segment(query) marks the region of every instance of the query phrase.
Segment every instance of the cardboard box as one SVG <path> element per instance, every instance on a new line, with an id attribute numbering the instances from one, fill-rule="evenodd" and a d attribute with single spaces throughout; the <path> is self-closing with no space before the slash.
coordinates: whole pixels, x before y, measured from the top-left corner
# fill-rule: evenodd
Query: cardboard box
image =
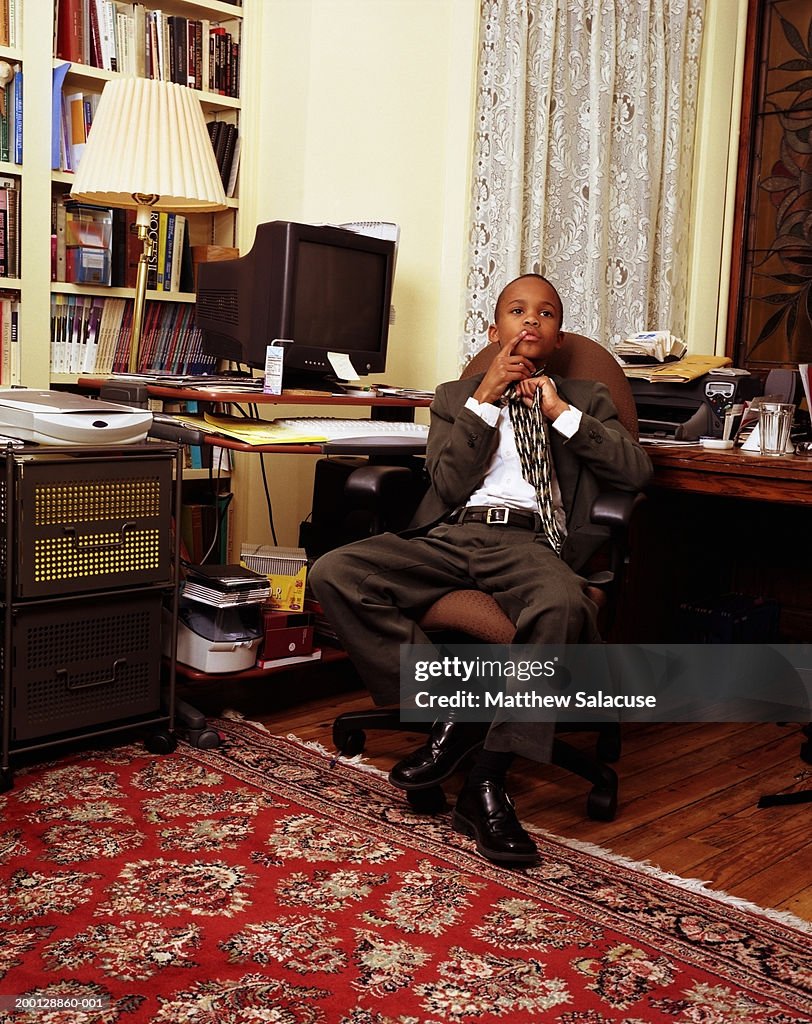
<path id="1" fill-rule="evenodd" d="M 307 557 L 304 549 L 279 547 L 245 543 L 241 547 L 241 562 L 250 569 L 268 576 L 271 586 L 271 591 L 268 603 L 275 610 L 301 612 L 304 608 L 304 600 L 307 569 Z"/>

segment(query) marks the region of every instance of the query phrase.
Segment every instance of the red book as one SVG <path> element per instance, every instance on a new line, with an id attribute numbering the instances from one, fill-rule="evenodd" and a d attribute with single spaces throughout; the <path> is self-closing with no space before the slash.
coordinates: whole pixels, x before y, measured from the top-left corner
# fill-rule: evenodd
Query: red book
<path id="1" fill-rule="evenodd" d="M 83 5 L 82 0 L 59 0 L 57 30 L 57 39 L 56 56 L 64 60 L 77 63 L 85 63 L 85 47 Z"/>

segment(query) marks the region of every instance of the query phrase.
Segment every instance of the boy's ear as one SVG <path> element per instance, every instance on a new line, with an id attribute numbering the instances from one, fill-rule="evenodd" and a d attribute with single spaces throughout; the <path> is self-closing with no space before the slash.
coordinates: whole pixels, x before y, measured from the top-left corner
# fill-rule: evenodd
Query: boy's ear
<path id="1" fill-rule="evenodd" d="M 489 342 L 498 344 L 500 339 L 499 338 L 497 325 L 493 323 L 488 326 L 488 338 Z"/>
<path id="2" fill-rule="evenodd" d="M 555 346 L 556 350 L 562 346 L 564 339 L 564 330 L 559 330 Z"/>

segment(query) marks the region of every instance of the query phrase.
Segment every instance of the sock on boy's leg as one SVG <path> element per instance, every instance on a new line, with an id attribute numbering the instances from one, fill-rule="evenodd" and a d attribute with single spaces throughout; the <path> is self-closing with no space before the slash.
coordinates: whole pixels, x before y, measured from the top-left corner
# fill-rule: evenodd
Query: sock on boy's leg
<path id="1" fill-rule="evenodd" d="M 507 773 L 514 759 L 514 755 L 510 752 L 490 751 L 483 748 L 475 756 L 468 774 L 466 782 L 474 785 L 486 780 L 494 781 L 504 784 Z"/>

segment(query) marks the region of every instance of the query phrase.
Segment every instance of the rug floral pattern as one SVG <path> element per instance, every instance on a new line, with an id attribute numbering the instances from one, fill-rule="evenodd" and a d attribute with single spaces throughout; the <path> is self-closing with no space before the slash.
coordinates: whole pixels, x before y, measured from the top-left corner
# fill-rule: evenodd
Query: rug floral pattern
<path id="1" fill-rule="evenodd" d="M 499 869 L 476 855 L 469 840 L 450 832 L 448 816 L 416 817 L 383 778 L 243 723 L 222 721 L 223 748 L 200 752 L 182 745 L 173 756 L 155 757 L 138 744 L 81 754 L 16 772 L 14 789 L 0 796 L 0 1024 L 134 1024 L 150 1021 L 178 1024 L 487 1024 L 491 1022 L 573 1024 L 798 1024 L 812 1020 L 812 934 L 580 850 L 540 833 L 541 864 L 522 872 Z"/>

